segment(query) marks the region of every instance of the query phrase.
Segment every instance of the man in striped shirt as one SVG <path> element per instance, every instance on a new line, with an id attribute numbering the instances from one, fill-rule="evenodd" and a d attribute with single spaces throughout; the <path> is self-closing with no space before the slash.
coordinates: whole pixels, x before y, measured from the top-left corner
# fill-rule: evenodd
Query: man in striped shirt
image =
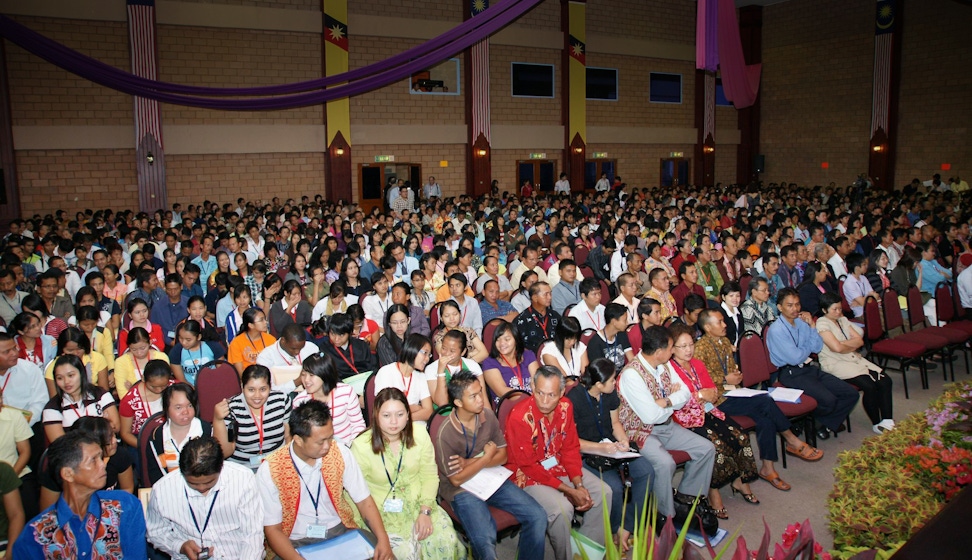
<path id="1" fill-rule="evenodd" d="M 256 560 L 263 557 L 263 504 L 257 492 L 253 473 L 244 466 L 224 461 L 220 443 L 213 437 L 205 436 L 188 441 L 180 454 L 179 469 L 168 474 L 153 486 L 147 513 L 147 538 L 154 546 L 174 558 L 197 558 L 204 549 L 211 558 L 230 558 L 241 560 Z"/>

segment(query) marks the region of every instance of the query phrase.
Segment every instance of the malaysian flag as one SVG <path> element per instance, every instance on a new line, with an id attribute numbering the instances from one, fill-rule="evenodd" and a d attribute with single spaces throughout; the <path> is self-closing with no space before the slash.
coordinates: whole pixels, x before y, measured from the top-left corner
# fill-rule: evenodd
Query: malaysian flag
<path id="1" fill-rule="evenodd" d="M 471 83 L 472 115 L 472 138 L 474 142 L 481 133 L 487 142 L 491 142 L 490 121 L 489 66 L 489 39 L 488 38 L 477 43 L 471 47 L 471 67 L 470 71 Z M 470 0 L 470 13 L 473 17 L 484 12 L 489 6 L 488 0 Z"/>
<path id="2" fill-rule="evenodd" d="M 156 57 L 155 12 L 155 0 L 127 0 L 132 68 L 132 73 L 144 79 L 158 80 L 158 71 Z M 136 96 L 134 99 L 136 143 L 140 142 L 145 135 L 152 135 L 161 147 L 162 141 L 159 105 L 157 101 Z"/>
<path id="3" fill-rule="evenodd" d="M 871 137 L 880 129 L 889 134 L 889 124 L 892 56 L 895 19 L 895 5 L 894 0 L 878 0 L 876 6 L 873 88 Z"/>

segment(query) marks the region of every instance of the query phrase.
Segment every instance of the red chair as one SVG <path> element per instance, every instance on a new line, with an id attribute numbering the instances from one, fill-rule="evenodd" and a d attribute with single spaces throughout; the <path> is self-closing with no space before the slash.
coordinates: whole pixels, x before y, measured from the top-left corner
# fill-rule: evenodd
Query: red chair
<path id="1" fill-rule="evenodd" d="M 739 282 L 740 286 L 742 295 L 744 300 L 748 295 L 748 289 L 750 284 L 752 280 L 752 276 L 749 274 L 744 274 L 740 277 Z"/>
<path id="2" fill-rule="evenodd" d="M 908 291 L 907 298 L 909 309 L 909 326 L 912 333 L 929 334 L 942 337 L 948 342 L 942 350 L 943 354 L 943 365 L 947 365 L 948 369 L 942 369 L 947 381 L 949 369 L 951 373 L 951 381 L 955 380 L 952 357 L 955 350 L 963 350 L 970 337 L 966 332 L 956 328 L 947 327 L 929 326 L 923 311 L 921 293 L 916 286 L 911 286 Z M 919 325 L 923 327 L 919 331 L 914 328 Z"/>
<path id="3" fill-rule="evenodd" d="M 926 348 L 925 355 L 929 356 L 937 353 L 941 355 L 943 371 L 945 367 L 945 354 L 943 350 L 948 344 L 948 340 L 931 332 L 905 332 L 903 319 L 897 293 L 892 289 L 887 289 L 882 298 L 886 332 L 890 333 L 896 329 L 900 329 L 902 334 L 891 337 L 896 341 L 900 340 L 912 342 L 922 345 Z M 927 388 L 927 379 L 923 379 L 923 388 Z M 920 295 L 917 310 L 921 312 Z M 909 308 L 909 314 L 913 311 Z"/>
<path id="4" fill-rule="evenodd" d="M 492 351 L 493 342 L 496 330 L 500 324 L 508 322 L 505 319 L 498 317 L 489 321 L 483 328 L 483 333 L 482 340 L 488 351 Z"/>
<path id="5" fill-rule="evenodd" d="M 764 388 L 769 384 L 771 376 L 777 369 L 772 363 L 765 345 L 758 335 L 750 331 L 742 337 L 739 347 L 741 370 L 744 386 Z M 802 421 L 804 426 L 805 439 L 810 446 L 816 447 L 816 436 L 812 414 L 817 406 L 817 401 L 805 392 L 801 397 L 801 403 L 776 403 L 783 414 L 794 423 Z M 780 435 L 782 454 L 781 452 L 783 468 L 787 468 L 787 462 L 785 450 L 785 440 Z"/>
<path id="6" fill-rule="evenodd" d="M 838 282 L 838 291 L 841 301 L 842 310 L 845 315 L 852 314 L 852 310 L 848 302 L 844 293 L 844 287 L 846 276 L 842 276 Z"/>
<path id="7" fill-rule="evenodd" d="M 439 311 L 440 303 L 436 303 L 431 309 L 429 318 L 430 322 L 430 328 L 432 333 L 435 333 L 439 325 L 440 320 L 439 315 Z"/>
<path id="8" fill-rule="evenodd" d="M 584 330 L 581 334 L 580 341 L 586 345 L 588 345 L 591 339 L 597 334 L 597 329 L 589 328 Z"/>
<path id="9" fill-rule="evenodd" d="M 365 411 L 364 418 L 367 425 L 370 427 L 370 423 L 372 414 L 371 414 L 376 396 L 375 386 L 376 384 L 376 376 L 377 372 L 373 372 L 368 378 L 365 383 L 364 390 Z"/>
<path id="10" fill-rule="evenodd" d="M 276 275 L 280 278 L 282 282 L 286 280 L 286 277 L 290 270 L 290 266 L 283 266 L 285 267 L 281 267 L 276 271 Z"/>
<path id="11" fill-rule="evenodd" d="M 600 280 L 601 292 L 601 304 L 606 305 L 611 302 L 610 289 L 609 284 L 604 280 Z"/>
<path id="12" fill-rule="evenodd" d="M 511 410 L 516 403 L 521 399 L 525 397 L 531 397 L 530 393 L 520 389 L 512 389 L 502 396 L 496 406 L 495 410 L 501 429 L 505 431 L 505 425 Z"/>
<path id="13" fill-rule="evenodd" d="M 927 349 L 922 345 L 915 342 L 888 338 L 881 324 L 879 307 L 875 298 L 872 296 L 867 298 L 864 307 L 864 337 L 869 346 L 869 353 L 884 358 L 877 361 L 884 368 L 888 359 L 896 359 L 899 363 L 906 399 L 909 397 L 907 378 L 907 369 L 913 362 L 919 365 L 922 387 L 927 389 L 927 366 L 925 356 Z"/>
<path id="14" fill-rule="evenodd" d="M 677 466 L 683 465 L 683 464 L 688 462 L 691 458 L 687 452 L 680 450 L 667 450 L 672 457 L 674 461 Z"/>
<path id="15" fill-rule="evenodd" d="M 159 412 L 148 418 L 143 425 L 138 435 L 138 451 L 140 470 L 140 475 L 139 486 L 145 488 L 152 486 L 151 479 L 148 468 L 149 461 L 159 461 L 152 449 L 151 442 L 156 430 L 161 428 L 166 421 L 166 419 L 163 412 Z"/>
<path id="16" fill-rule="evenodd" d="M 956 298 L 953 297 L 952 290 L 947 283 L 940 283 L 936 288 L 936 311 L 939 323 L 946 322 L 946 327 L 960 329 L 972 336 L 972 321 L 960 318 Z"/>
<path id="17" fill-rule="evenodd" d="M 587 265 L 579 262 L 578 267 L 579 273 L 585 278 L 594 278 L 593 270 Z"/>
<path id="18" fill-rule="evenodd" d="M 574 253 L 574 260 L 577 265 L 581 266 L 585 264 L 590 252 L 590 250 L 587 246 L 581 245 L 579 246 L 575 246 L 573 251 Z"/>
<path id="19" fill-rule="evenodd" d="M 214 406 L 224 399 L 229 399 L 238 395 L 242 392 L 240 377 L 233 365 L 223 360 L 216 360 L 201 367 L 196 375 L 196 385 L 199 417 L 206 422 L 212 423 L 214 418 Z"/>

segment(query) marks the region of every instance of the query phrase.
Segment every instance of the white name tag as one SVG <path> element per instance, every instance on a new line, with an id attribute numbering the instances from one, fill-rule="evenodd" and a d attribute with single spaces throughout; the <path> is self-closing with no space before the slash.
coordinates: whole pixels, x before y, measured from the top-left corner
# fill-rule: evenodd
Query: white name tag
<path id="1" fill-rule="evenodd" d="M 249 466 L 252 468 L 258 468 L 261 464 L 264 458 L 263 455 L 259 455 L 249 458 Z"/>
<path id="2" fill-rule="evenodd" d="M 384 502 L 384 511 L 387 513 L 401 513 L 403 510 L 404 504 L 402 499 L 392 498 L 387 498 Z"/>
<path id="3" fill-rule="evenodd" d="M 553 456 L 548 458 L 541 462 L 541 466 L 543 466 L 547 471 L 558 465 L 558 462 L 556 457 Z"/>
<path id="4" fill-rule="evenodd" d="M 326 526 L 320 525 L 309 525 L 306 530 L 306 537 L 311 538 L 326 538 L 328 529 Z"/>

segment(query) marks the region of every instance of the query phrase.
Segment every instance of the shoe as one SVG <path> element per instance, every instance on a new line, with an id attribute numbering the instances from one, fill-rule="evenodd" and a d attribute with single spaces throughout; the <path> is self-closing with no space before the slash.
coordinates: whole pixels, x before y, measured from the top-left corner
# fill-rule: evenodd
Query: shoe
<path id="1" fill-rule="evenodd" d="M 826 440 L 830 438 L 831 432 L 826 428 L 822 427 L 817 430 L 816 436 L 818 440 Z"/>
<path id="2" fill-rule="evenodd" d="M 880 423 L 872 426 L 873 431 L 878 434 L 882 434 L 885 432 L 890 430 L 891 429 Z"/>
<path id="3" fill-rule="evenodd" d="M 728 510 L 724 507 L 719 509 L 712 508 L 712 511 L 717 518 L 721 520 L 727 520 L 729 517 L 727 511 Z"/>
<path id="4" fill-rule="evenodd" d="M 785 482 L 780 478 L 778 474 L 774 474 L 772 477 L 768 477 L 761 474 L 757 475 L 765 481 L 771 484 L 775 488 L 782 491 L 787 491 L 791 490 L 791 486 Z"/>
<path id="5" fill-rule="evenodd" d="M 738 492 L 746 502 L 757 506 L 760 502 L 756 497 L 754 493 L 744 493 L 741 489 L 737 489 L 734 485 L 731 484 L 730 487 L 733 497 Z"/>
<path id="6" fill-rule="evenodd" d="M 885 419 L 880 422 L 877 426 L 883 427 L 886 430 L 891 430 L 895 428 L 896 426 L 893 420 L 891 419 Z"/>
<path id="7" fill-rule="evenodd" d="M 823 458 L 824 454 L 821 450 L 817 449 L 805 443 L 804 443 L 798 448 L 794 448 L 787 444 L 785 446 L 785 452 L 790 455 L 794 456 L 809 462 L 816 462 Z"/>

